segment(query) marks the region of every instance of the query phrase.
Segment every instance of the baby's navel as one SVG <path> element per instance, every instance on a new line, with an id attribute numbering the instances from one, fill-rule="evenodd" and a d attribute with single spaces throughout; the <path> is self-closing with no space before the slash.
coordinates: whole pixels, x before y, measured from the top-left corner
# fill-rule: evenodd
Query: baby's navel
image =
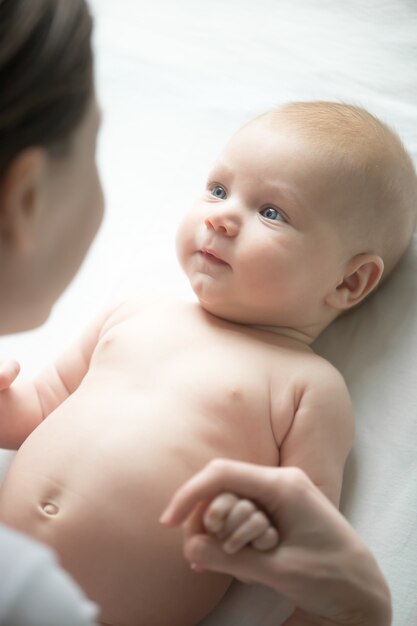
<path id="1" fill-rule="evenodd" d="M 52 502 L 42 502 L 40 506 L 41 510 L 45 515 L 50 516 L 56 516 L 59 511 L 59 509 L 58 505 Z"/>

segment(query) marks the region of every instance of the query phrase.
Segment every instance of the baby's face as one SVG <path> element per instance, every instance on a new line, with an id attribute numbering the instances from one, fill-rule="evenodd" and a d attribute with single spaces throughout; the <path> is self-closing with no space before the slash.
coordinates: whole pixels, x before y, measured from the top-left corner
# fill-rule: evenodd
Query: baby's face
<path id="1" fill-rule="evenodd" d="M 220 156 L 209 175 L 205 189 L 181 224 L 177 235 L 177 248 L 180 261 L 200 302 L 206 310 L 231 321 L 249 324 L 291 327 L 304 327 L 317 322 L 325 296 L 341 279 L 346 258 L 330 210 L 331 200 L 328 196 L 325 167 L 309 151 L 306 144 L 291 131 L 272 128 L 263 121 L 256 121 L 246 126 L 234 136 Z"/>

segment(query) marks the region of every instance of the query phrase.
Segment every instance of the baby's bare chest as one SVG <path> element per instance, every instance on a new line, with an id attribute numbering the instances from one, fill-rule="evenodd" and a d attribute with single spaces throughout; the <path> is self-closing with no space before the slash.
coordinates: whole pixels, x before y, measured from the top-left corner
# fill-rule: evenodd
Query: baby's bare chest
<path id="1" fill-rule="evenodd" d="M 116 385 L 134 390 L 138 395 L 155 392 L 159 396 L 171 396 L 202 411 L 210 410 L 242 414 L 248 412 L 269 417 L 271 395 L 287 395 L 294 379 L 294 369 L 288 356 L 288 351 L 271 344 L 260 334 L 253 333 L 246 328 L 211 319 L 192 310 L 174 310 L 167 316 L 157 313 L 134 316 L 104 334 L 93 357 L 90 375 L 95 377 L 112 378 Z"/>
<path id="2" fill-rule="evenodd" d="M 93 357 L 89 373 L 83 386 L 84 390 L 79 402 L 83 404 L 85 395 L 97 397 L 96 389 L 104 390 L 103 402 L 94 409 L 99 429 L 116 415 L 125 422 L 124 432 L 129 432 L 133 441 L 145 432 L 152 447 L 155 440 L 165 441 L 165 433 L 169 433 L 170 441 L 188 441 L 203 442 L 213 448 L 225 445 L 234 448 L 252 441 L 259 448 L 279 445 L 274 436 L 278 431 L 284 436 L 293 419 L 296 393 L 297 368 L 291 351 L 278 346 L 261 333 L 206 316 L 193 306 L 178 309 L 146 311 L 134 315 L 109 329 L 103 335 Z M 275 426 L 273 433 L 271 409 L 273 405 Z M 276 425 L 278 420 L 281 425 L 277 432 Z"/>

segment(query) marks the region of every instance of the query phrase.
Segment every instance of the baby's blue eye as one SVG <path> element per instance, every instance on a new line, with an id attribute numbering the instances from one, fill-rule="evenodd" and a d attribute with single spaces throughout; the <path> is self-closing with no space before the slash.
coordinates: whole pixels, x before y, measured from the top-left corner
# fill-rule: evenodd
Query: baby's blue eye
<path id="1" fill-rule="evenodd" d="M 282 215 L 275 208 L 271 207 L 266 207 L 260 211 L 260 214 L 267 219 L 275 221 L 285 221 Z"/>
<path id="2" fill-rule="evenodd" d="M 220 199 L 225 199 L 227 195 L 226 192 L 222 186 L 218 185 L 214 185 L 211 189 L 210 192 L 213 197 Z"/>

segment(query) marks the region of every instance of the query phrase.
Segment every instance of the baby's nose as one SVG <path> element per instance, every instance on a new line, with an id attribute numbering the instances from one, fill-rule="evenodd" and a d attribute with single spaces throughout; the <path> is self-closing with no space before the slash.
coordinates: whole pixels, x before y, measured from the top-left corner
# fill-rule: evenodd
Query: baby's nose
<path id="1" fill-rule="evenodd" d="M 238 220 L 230 215 L 226 215 L 219 212 L 213 212 L 211 215 L 205 218 L 204 222 L 207 229 L 212 230 L 219 234 L 230 237 L 234 237 L 238 234 L 239 228 Z"/>

